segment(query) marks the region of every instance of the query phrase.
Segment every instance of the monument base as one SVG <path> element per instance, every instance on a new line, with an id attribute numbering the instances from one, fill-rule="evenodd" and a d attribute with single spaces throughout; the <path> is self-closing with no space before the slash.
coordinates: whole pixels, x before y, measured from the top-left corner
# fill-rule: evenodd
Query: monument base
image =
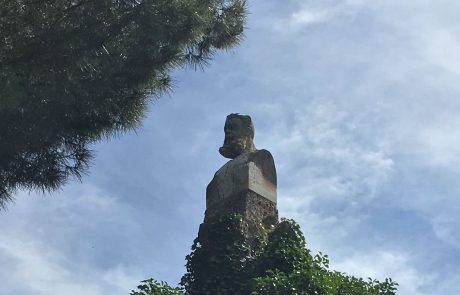
<path id="1" fill-rule="evenodd" d="M 204 222 L 205 224 L 209 220 L 219 216 L 223 216 L 231 214 L 240 214 L 247 225 L 246 232 L 247 237 L 250 241 L 260 231 L 261 227 L 265 230 L 269 230 L 278 223 L 278 211 L 275 203 L 250 190 L 246 190 L 223 200 L 219 203 L 214 204 L 206 210 Z"/>

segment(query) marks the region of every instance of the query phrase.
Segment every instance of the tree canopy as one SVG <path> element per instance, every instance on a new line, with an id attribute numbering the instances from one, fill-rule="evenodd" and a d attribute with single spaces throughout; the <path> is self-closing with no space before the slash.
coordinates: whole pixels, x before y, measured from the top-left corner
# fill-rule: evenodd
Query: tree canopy
<path id="1" fill-rule="evenodd" d="M 306 246 L 305 238 L 298 224 L 292 220 L 282 220 L 268 235 L 262 231 L 257 243 L 249 246 L 243 234 L 244 224 L 240 216 L 235 215 L 218 219 L 206 229 L 203 237 L 198 237 L 193 244 L 191 254 L 187 256 L 187 272 L 183 277 L 181 283 L 182 288 L 172 287 L 164 283 L 159 283 L 153 280 L 144 281 L 139 287 L 139 292 L 132 291 L 131 295 L 155 295 L 159 294 L 172 295 L 184 294 L 191 295 L 205 295 L 209 294 L 230 295 L 238 294 L 245 295 L 395 295 L 397 284 L 389 278 L 381 282 L 370 278 L 366 280 L 335 271 L 330 269 L 327 255 L 320 254 L 312 255 Z"/>
<path id="2" fill-rule="evenodd" d="M 201 67 L 208 62 L 216 51 L 229 48 L 240 41 L 244 27 L 246 9 L 244 0 L 34 0 L 0 0 L 0 92 L 0 208 L 12 199 L 12 193 L 19 188 L 49 190 L 58 188 L 71 176 L 79 177 L 86 172 L 91 158 L 90 143 L 135 128 L 142 120 L 149 98 L 158 97 L 171 88 L 170 70 L 179 67 Z"/>

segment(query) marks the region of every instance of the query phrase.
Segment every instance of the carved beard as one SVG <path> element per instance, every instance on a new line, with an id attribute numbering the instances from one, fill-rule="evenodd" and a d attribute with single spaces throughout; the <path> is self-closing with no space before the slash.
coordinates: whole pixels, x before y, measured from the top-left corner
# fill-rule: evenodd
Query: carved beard
<path id="1" fill-rule="evenodd" d="M 226 137 L 224 141 L 224 145 L 220 148 L 219 149 L 219 153 L 224 157 L 233 159 L 240 155 L 244 151 L 246 146 L 245 141 L 243 137 L 231 138 Z"/>

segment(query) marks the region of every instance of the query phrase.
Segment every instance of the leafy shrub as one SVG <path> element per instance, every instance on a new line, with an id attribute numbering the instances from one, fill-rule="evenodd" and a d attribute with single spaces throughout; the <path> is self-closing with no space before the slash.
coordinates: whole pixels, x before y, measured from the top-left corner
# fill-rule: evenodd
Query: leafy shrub
<path id="1" fill-rule="evenodd" d="M 246 221 L 239 215 L 230 215 L 217 218 L 210 222 L 201 225 L 199 237 L 194 241 L 191 254 L 186 257 L 187 262 L 186 266 L 187 270 L 181 281 L 182 289 L 172 288 L 165 284 L 160 284 L 152 280 L 147 281 L 150 285 L 142 287 L 147 292 L 141 293 L 134 293 L 130 295 L 173 294 L 202 295 L 324 295 L 395 295 L 398 284 L 390 279 L 386 279 L 382 282 L 371 279 L 366 280 L 329 269 L 329 257 L 320 253 L 313 256 L 306 246 L 305 238 L 296 222 L 292 220 L 284 219 L 267 235 L 262 232 L 256 243 L 249 244 L 245 232 Z"/>

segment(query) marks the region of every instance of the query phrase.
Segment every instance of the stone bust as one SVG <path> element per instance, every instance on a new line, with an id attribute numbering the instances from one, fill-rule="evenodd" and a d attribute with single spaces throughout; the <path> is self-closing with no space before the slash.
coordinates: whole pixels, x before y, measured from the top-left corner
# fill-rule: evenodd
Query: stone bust
<path id="1" fill-rule="evenodd" d="M 257 151 L 253 142 L 254 136 L 254 127 L 250 116 L 235 114 L 231 114 L 227 116 L 224 128 L 225 136 L 224 142 L 223 146 L 219 150 L 221 155 L 227 158 L 233 159 L 240 155 L 244 153 L 253 152 Z"/>
<path id="2" fill-rule="evenodd" d="M 231 114 L 227 116 L 224 128 L 225 137 L 223 146 L 219 149 L 219 153 L 225 157 L 231 159 L 218 170 L 209 184 L 206 193 L 206 199 L 207 215 L 212 215 L 230 210 L 234 212 L 238 212 L 246 208 L 249 201 L 257 199 L 270 204 L 269 207 L 276 211 L 276 188 L 277 184 L 276 173 L 273 157 L 267 150 L 257 150 L 253 142 L 254 136 L 254 126 L 250 116 L 237 114 Z M 246 205 L 236 205 L 245 203 Z"/>

